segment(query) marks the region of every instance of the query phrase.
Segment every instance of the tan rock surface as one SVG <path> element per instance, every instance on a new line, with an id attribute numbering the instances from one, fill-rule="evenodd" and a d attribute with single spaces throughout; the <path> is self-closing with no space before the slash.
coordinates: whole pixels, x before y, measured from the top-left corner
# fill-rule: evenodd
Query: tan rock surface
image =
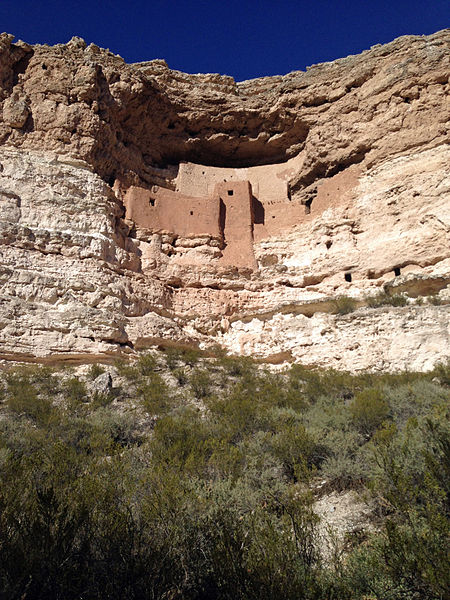
<path id="1" fill-rule="evenodd" d="M 357 55 L 311 67 L 308 71 L 238 83 L 221 75 L 189 75 L 170 70 L 162 60 L 128 66 L 120 57 L 75 38 L 66 45 L 33 47 L 0 35 L 0 358 L 45 359 L 103 357 L 135 351 L 156 343 L 209 346 L 218 342 L 231 351 L 263 357 L 290 357 L 301 362 L 347 369 L 427 369 L 450 356 L 448 309 L 450 276 L 450 182 L 449 117 L 450 29 L 425 37 L 407 36 Z M 439 292 L 442 303 L 360 310 L 344 317 L 330 314 L 335 296 L 349 295 L 358 302 L 387 288 L 418 297 Z M 251 207 L 237 194 L 249 184 Z"/>

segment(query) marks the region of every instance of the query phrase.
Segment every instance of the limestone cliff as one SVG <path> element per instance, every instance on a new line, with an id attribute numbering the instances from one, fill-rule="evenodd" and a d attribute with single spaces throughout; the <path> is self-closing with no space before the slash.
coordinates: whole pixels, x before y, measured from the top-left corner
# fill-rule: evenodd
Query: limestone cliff
<path id="1" fill-rule="evenodd" d="M 162 60 L 128 65 L 119 57 L 77 38 L 58 46 L 30 46 L 6 34 L 0 35 L 0 358 L 18 360 L 90 360 L 135 352 L 154 344 L 220 345 L 233 352 L 346 369 L 427 369 L 450 355 L 449 305 L 450 263 L 450 180 L 449 117 L 450 29 L 425 37 L 408 36 L 350 57 L 284 75 L 237 83 L 229 76 L 190 75 L 170 70 Z M 405 306 L 375 308 L 369 298 L 380 293 L 406 297 Z M 355 312 L 341 316 L 336 297 L 353 297 Z"/>

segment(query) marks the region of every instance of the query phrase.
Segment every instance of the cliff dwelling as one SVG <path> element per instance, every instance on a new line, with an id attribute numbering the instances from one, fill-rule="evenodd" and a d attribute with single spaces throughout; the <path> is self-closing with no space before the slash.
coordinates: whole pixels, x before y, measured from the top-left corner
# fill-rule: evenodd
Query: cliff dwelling
<path id="1" fill-rule="evenodd" d="M 307 220 L 311 212 L 311 199 L 306 210 L 304 205 L 291 199 L 289 180 L 298 169 L 301 158 L 295 157 L 285 163 L 244 168 L 231 168 L 207 166 L 186 162 L 180 164 L 177 176 L 172 185 L 173 189 L 154 185 L 151 189 L 133 186 L 126 191 L 124 198 L 126 217 L 139 229 L 156 234 L 170 234 L 184 238 L 194 238 L 200 236 L 209 236 L 220 241 L 221 255 L 218 260 L 220 264 L 252 269 L 257 268 L 252 244 Z"/>

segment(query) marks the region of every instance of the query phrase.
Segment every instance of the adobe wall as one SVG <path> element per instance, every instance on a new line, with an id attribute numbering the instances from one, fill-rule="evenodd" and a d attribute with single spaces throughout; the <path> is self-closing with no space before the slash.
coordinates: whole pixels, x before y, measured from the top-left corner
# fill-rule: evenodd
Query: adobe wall
<path id="1" fill-rule="evenodd" d="M 152 191 L 132 185 L 125 194 L 124 202 L 126 210 L 126 218 L 132 220 L 138 227 L 148 229 L 157 232 L 171 232 L 183 237 L 191 237 L 204 234 L 208 234 L 218 238 L 221 234 L 219 227 L 219 206 L 216 199 L 205 197 L 194 197 L 161 188 Z"/>
<path id="2" fill-rule="evenodd" d="M 175 191 L 155 186 L 150 190 L 131 186 L 125 194 L 126 217 L 135 222 L 138 227 L 157 232 L 167 232 L 183 237 L 209 235 L 224 240 L 220 264 L 255 269 L 254 244 L 312 220 L 331 206 L 348 201 L 350 190 L 358 183 L 359 167 L 354 165 L 332 177 L 324 180 L 311 200 L 311 205 L 305 205 L 290 198 L 288 183 L 300 166 L 301 158 L 297 157 L 286 163 L 245 168 L 227 168 L 211 167 L 190 163 L 181 163 L 175 182 Z"/>
<path id="3" fill-rule="evenodd" d="M 252 187 L 253 195 L 262 201 L 273 200 L 289 200 L 288 187 L 288 180 L 299 171 L 303 158 L 297 156 L 284 163 L 244 168 L 228 168 L 208 166 L 186 162 L 180 163 L 176 183 L 176 191 L 193 196 L 212 196 L 217 183 L 229 181 L 249 181 Z"/>
<path id="4" fill-rule="evenodd" d="M 220 225 L 223 232 L 224 247 L 220 261 L 223 264 L 244 268 L 257 269 L 253 246 L 252 189 L 249 181 L 229 181 L 216 184 L 214 194 L 220 209 Z"/>
<path id="5" fill-rule="evenodd" d="M 264 165 L 246 168 L 227 168 L 206 166 L 192 163 L 180 163 L 176 182 L 176 190 L 181 193 L 196 196 L 202 195 L 211 197 L 218 183 L 245 181 L 250 182 L 253 198 L 252 202 L 254 217 L 253 232 L 254 240 L 258 241 L 271 236 L 290 229 L 295 225 L 312 219 L 311 213 L 301 203 L 291 200 L 288 183 L 291 178 L 300 171 L 304 158 L 300 155 L 284 163 Z M 313 214 L 317 216 L 317 208 L 322 212 L 326 208 L 322 201 L 319 205 L 315 200 Z"/>

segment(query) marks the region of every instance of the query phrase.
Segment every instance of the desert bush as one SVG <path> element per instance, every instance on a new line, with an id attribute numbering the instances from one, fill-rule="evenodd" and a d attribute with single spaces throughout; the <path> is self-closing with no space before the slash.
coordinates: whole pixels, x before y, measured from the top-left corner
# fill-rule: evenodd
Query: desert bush
<path id="1" fill-rule="evenodd" d="M 62 389 L 69 406 L 72 410 L 77 408 L 81 402 L 87 402 L 87 394 L 86 385 L 80 379 L 76 377 L 72 377 L 64 381 L 62 385 Z"/>
<path id="2" fill-rule="evenodd" d="M 48 398 L 40 396 L 35 386 L 30 380 L 28 374 L 16 373 L 9 373 L 6 378 L 7 384 L 7 405 L 10 410 L 15 413 L 32 419 L 43 424 L 48 423 L 54 413 L 52 403 Z"/>
<path id="3" fill-rule="evenodd" d="M 160 375 L 156 373 L 152 373 L 151 377 L 147 377 L 146 381 L 141 383 L 138 387 L 137 392 L 143 407 L 149 414 L 156 415 L 166 412 L 172 407 L 172 396 L 168 387 Z"/>
<path id="4" fill-rule="evenodd" d="M 212 453 L 213 438 L 207 423 L 203 422 L 197 411 L 187 409 L 180 414 L 165 417 L 157 421 L 151 443 L 151 450 L 158 462 L 173 470 L 199 475 L 204 475 L 208 460 Z"/>
<path id="5" fill-rule="evenodd" d="M 238 357 L 234 356 L 222 355 L 217 361 L 217 365 L 223 369 L 226 375 L 234 377 L 247 376 L 254 372 L 255 366 L 254 362 L 248 357 Z"/>
<path id="6" fill-rule="evenodd" d="M 395 307 L 399 307 L 406 306 L 408 303 L 406 296 L 405 296 L 401 294 L 394 294 L 390 296 L 390 299 L 389 304 Z"/>
<path id="7" fill-rule="evenodd" d="M 353 312 L 357 309 L 357 304 L 356 300 L 350 297 L 346 296 L 339 296 L 332 302 L 333 308 L 332 313 L 340 315 L 345 315 Z"/>
<path id="8" fill-rule="evenodd" d="M 370 436 L 381 424 L 388 416 L 390 411 L 389 405 L 384 396 L 382 391 L 378 388 L 367 388 L 356 395 L 349 407 L 349 411 L 353 422 L 358 429 L 366 435 Z"/>
<path id="9" fill-rule="evenodd" d="M 355 391 L 365 385 L 365 382 L 361 382 L 358 377 L 353 376 L 348 373 L 332 370 L 308 369 L 301 365 L 293 365 L 288 372 L 289 382 L 289 386 L 293 392 L 297 390 L 303 398 L 303 402 L 314 402 L 323 396 L 330 399 L 332 402 L 335 398 L 346 399 L 353 397 Z"/>
<path id="10" fill-rule="evenodd" d="M 319 444 L 300 422 L 290 419 L 290 422 L 284 424 L 282 428 L 273 436 L 270 442 L 274 455 L 281 461 L 287 477 L 294 481 L 303 480 L 308 477 L 308 474 L 311 468 L 319 466 L 323 458 L 323 450 Z"/>
<path id="11" fill-rule="evenodd" d="M 127 401 L 104 406 L 86 402 L 85 386 L 75 377 L 64 378 L 48 419 L 34 416 L 33 406 L 45 397 L 45 381 L 19 370 L 5 375 L 5 402 L 0 427 L 0 596 L 6 600 L 59 598 L 126 599 L 151 598 L 236 600 L 302 600 L 336 599 L 437 600 L 447 597 L 448 490 L 450 486 L 447 365 L 430 374 L 363 374 L 358 376 L 297 366 L 276 374 L 252 364 L 223 366 L 208 359 L 192 370 L 206 374 L 214 394 L 203 396 L 200 411 L 187 393 L 178 399 L 151 365 L 144 375 L 137 364 L 123 398 L 138 399 L 155 419 L 141 419 L 141 406 L 133 414 Z M 333 562 L 320 560 L 317 521 L 309 488 L 319 478 L 326 481 L 320 493 L 363 485 L 377 508 L 377 530 L 354 538 L 343 554 L 333 555 Z M 8 404 L 18 400 L 17 413 Z M 221 387 L 213 383 L 219 376 Z"/>
<path id="12" fill-rule="evenodd" d="M 355 435 L 334 433 L 334 435 L 329 435 L 323 443 L 324 447 L 327 449 L 327 453 L 321 465 L 320 474 L 326 480 L 328 489 L 332 489 L 340 491 L 354 488 L 358 488 L 367 483 L 369 477 L 371 473 L 372 461 L 372 457 L 368 447 L 359 445 Z"/>
<path id="13" fill-rule="evenodd" d="M 407 299 L 404 295 L 400 294 L 390 294 L 384 291 L 376 295 L 366 297 L 365 301 L 368 306 L 372 308 L 375 308 L 388 305 L 396 307 L 405 306 L 408 304 Z"/>
<path id="14" fill-rule="evenodd" d="M 129 413 L 118 413 L 109 407 L 101 407 L 89 416 L 89 422 L 97 429 L 111 438 L 114 443 L 123 447 L 127 446 L 131 446 L 139 441 L 140 437 L 137 433 L 137 424 L 136 417 Z"/>
<path id="15" fill-rule="evenodd" d="M 95 410 L 100 407 L 105 407 L 111 404 L 114 400 L 114 394 L 110 391 L 105 393 L 97 391 L 94 391 L 91 398 L 91 410 Z"/>
<path id="16" fill-rule="evenodd" d="M 141 374 L 136 364 L 125 360 L 121 358 L 115 361 L 114 365 L 117 371 L 118 375 L 126 379 L 129 383 L 136 384 L 141 378 Z"/>
<path id="17" fill-rule="evenodd" d="M 96 363 L 95 363 L 90 366 L 88 373 L 88 378 L 93 381 L 94 380 L 100 375 L 104 373 L 106 369 L 102 366 Z"/>
<path id="18" fill-rule="evenodd" d="M 181 367 L 173 369 L 172 373 L 176 380 L 179 385 L 183 386 L 187 384 L 189 379 L 186 371 L 184 367 Z"/>
<path id="19" fill-rule="evenodd" d="M 157 367 L 157 360 L 151 353 L 147 353 L 140 356 L 137 362 L 137 368 L 140 374 L 144 376 L 149 376 L 153 374 Z"/>
<path id="20" fill-rule="evenodd" d="M 411 424 L 417 435 L 411 435 L 411 429 L 405 432 L 400 439 L 390 431 L 386 434 L 381 433 L 376 438 L 375 457 L 379 468 L 373 481 L 373 488 L 389 511 L 380 542 L 383 555 L 382 569 L 410 593 L 419 593 L 422 598 L 446 597 L 450 590 L 450 578 L 448 570 L 448 549 L 446 545 L 450 532 L 449 521 L 450 472 L 448 457 L 450 452 L 450 429 L 448 419 L 426 419 L 421 425 Z"/>
<path id="21" fill-rule="evenodd" d="M 212 380 L 209 371 L 205 369 L 195 368 L 191 373 L 189 379 L 190 384 L 195 397 L 199 399 L 203 399 L 210 395 L 212 388 Z"/>
<path id="22" fill-rule="evenodd" d="M 450 358 L 446 363 L 442 362 L 437 364 L 431 374 L 432 377 L 437 379 L 441 384 L 446 386 L 450 386 Z"/>
<path id="23" fill-rule="evenodd" d="M 450 399 L 450 393 L 441 385 L 439 385 L 434 381 L 424 378 L 405 384 L 401 384 L 393 386 L 384 386 L 383 391 L 386 400 L 391 408 L 391 412 L 398 426 L 403 426 L 410 419 L 432 414 L 433 410 L 437 407 L 442 406 L 448 403 Z"/>
<path id="24" fill-rule="evenodd" d="M 201 351 L 194 348 L 174 348 L 170 347 L 165 349 L 164 354 L 165 359 L 167 365 L 170 370 L 176 369 L 181 363 L 188 366 L 193 367 L 197 364 L 200 358 L 203 354 Z"/>

